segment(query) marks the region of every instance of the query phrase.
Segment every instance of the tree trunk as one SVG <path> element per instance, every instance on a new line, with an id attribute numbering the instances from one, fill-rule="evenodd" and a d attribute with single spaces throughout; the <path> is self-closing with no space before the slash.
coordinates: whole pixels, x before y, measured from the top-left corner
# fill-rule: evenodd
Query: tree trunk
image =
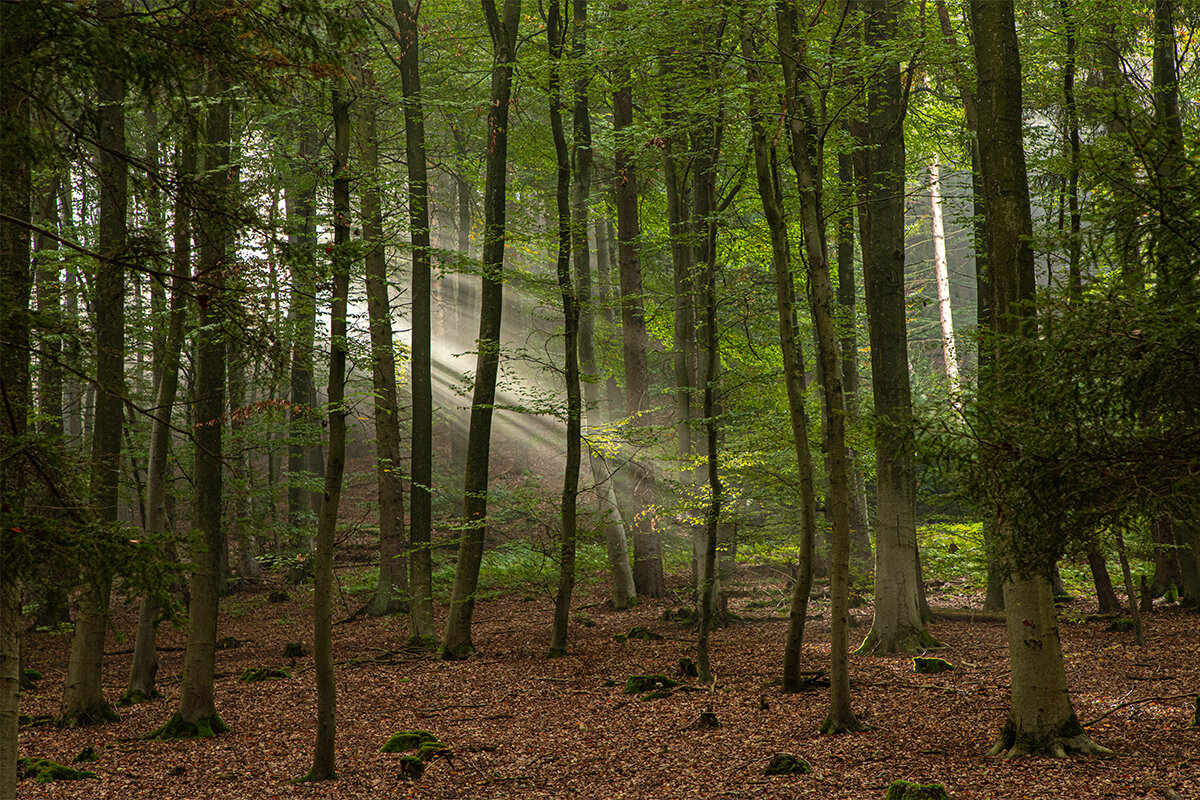
<path id="1" fill-rule="evenodd" d="M 224 210 L 229 208 L 230 136 L 230 105 L 224 94 L 226 88 L 213 71 L 209 78 L 208 95 L 212 100 L 206 120 L 203 192 L 213 211 L 198 218 L 198 258 L 193 288 L 199 309 L 192 419 L 195 447 L 193 525 L 201 544 L 193 552 L 194 568 L 190 580 L 189 629 L 185 652 L 179 708 L 166 724 L 153 735 L 161 739 L 207 737 L 230 730 L 216 711 L 214 685 L 221 551 L 224 540 L 222 526 L 223 468 L 223 416 L 225 411 L 226 351 L 224 324 L 228 299 L 224 296 L 231 233 Z"/>
<path id="2" fill-rule="evenodd" d="M 1095 586 L 1100 614 L 1117 614 L 1120 609 L 1110 577 L 1108 573 L 1104 557 L 1098 548 L 1093 546 L 1088 549 L 1087 558 Z"/>
<path id="3" fill-rule="evenodd" d="M 506 179 L 509 105 L 516 52 L 516 37 L 520 14 L 520 0 L 504 0 L 499 16 L 493 0 L 481 0 L 493 45 L 493 66 L 491 78 L 491 100 L 488 116 L 489 141 L 485 185 L 485 234 L 482 258 L 482 284 L 477 359 L 464 484 L 464 528 L 460 545 L 442 654 L 447 659 L 463 658 L 474 651 L 471 635 L 471 624 L 485 538 L 491 426 L 500 352 L 500 338 L 503 303 L 503 267 L 506 227 Z"/>
<path id="4" fill-rule="evenodd" d="M 379 616 L 401 612 L 409 609 L 402 457 L 400 445 L 400 412 L 398 399 L 390 297 L 382 213 L 376 113 L 378 89 L 371 69 L 364 65 L 359 68 L 361 92 L 358 99 L 360 115 L 359 146 L 365 183 L 361 190 L 363 234 L 370 247 L 364 259 L 367 303 L 371 342 L 376 442 L 376 480 L 379 513 L 380 563 L 376 592 L 366 608 L 369 614 Z M 428 495 L 429 477 L 425 476 L 422 485 Z M 414 355 L 418 336 L 414 325 Z M 430 612 L 427 626 L 432 630 L 432 616 Z M 422 429 L 428 434 L 432 426 L 426 424 Z M 428 378 L 428 358 L 423 364 Z M 419 368 L 414 357 L 414 374 Z M 414 127 L 406 124 L 406 134 Z M 428 338 L 424 352 L 428 356 Z M 410 209 L 415 205 L 410 198 Z"/>
<path id="5" fill-rule="evenodd" d="M 868 87 L 866 170 L 859 177 L 860 215 L 865 222 L 862 246 L 871 353 L 872 380 L 876 420 L 876 553 L 874 617 L 872 628 L 858 651 L 862 653 L 913 653 L 931 643 L 921 618 L 916 525 L 916 484 L 912 437 L 912 407 L 908 365 L 904 275 L 904 181 L 905 173 L 904 110 L 899 59 L 883 50 L 896 44 L 897 24 L 895 9 L 885 0 L 870 0 L 866 28 L 867 43 L 882 59 L 876 80 Z"/>
<path id="6" fill-rule="evenodd" d="M 615 71 L 613 97 L 613 128 L 617 143 L 615 159 L 621 311 L 627 418 L 632 431 L 647 424 L 643 416 L 649 409 L 649 377 L 646 359 L 647 338 L 644 312 L 641 261 L 638 251 L 641 236 L 638 215 L 638 188 L 633 144 L 629 140 L 629 129 L 633 123 L 633 107 L 630 71 L 628 64 L 623 64 Z M 634 557 L 633 572 L 637 594 L 651 597 L 663 597 L 665 590 L 660 541 L 653 516 L 655 479 L 652 462 L 640 450 L 642 443 L 635 441 L 629 467 L 633 488 L 632 528 Z M 617 14 L 626 14 L 629 6 L 622 0 L 615 5 Z"/>
<path id="7" fill-rule="evenodd" d="M 757 185 L 771 241 L 781 347 L 793 443 L 796 451 L 801 514 L 800 558 L 789 611 L 789 622 L 783 660 L 783 692 L 796 692 L 802 688 L 801 661 L 803 637 L 812 578 L 813 556 L 816 533 L 816 508 L 813 471 L 808 435 L 808 419 L 805 405 L 804 366 L 794 305 L 794 281 L 790 264 L 790 252 L 774 147 L 769 147 L 764 104 L 760 97 L 761 76 L 756 65 L 759 60 L 752 30 L 747 25 L 743 30 L 741 46 L 746 67 L 749 90 L 749 108 Z"/>
<path id="8" fill-rule="evenodd" d="M 931 220 L 934 251 L 935 277 L 937 286 L 939 317 L 941 329 L 944 366 L 952 401 L 956 406 L 960 405 L 961 388 L 959 378 L 959 368 L 952 314 L 941 189 L 940 163 L 935 151 L 931 159 L 929 170 L 930 176 Z"/>
<path id="9" fill-rule="evenodd" d="M 569 617 L 574 586 L 577 526 L 577 504 L 581 457 L 581 429 L 582 407 L 578 353 L 579 309 L 571 272 L 572 218 L 571 195 L 571 158 L 563 127 L 559 68 L 562 58 L 566 25 L 561 16 L 559 0 L 551 0 L 548 15 L 550 121 L 556 159 L 556 199 L 558 251 L 556 270 L 564 317 L 564 358 L 567 402 L 566 417 L 566 458 L 561 504 L 561 539 L 558 586 L 548 658 L 566 656 Z"/>
<path id="10" fill-rule="evenodd" d="M 100 217 L 97 233 L 97 249 L 101 257 L 91 284 L 96 333 L 96 405 L 91 455 L 90 488 L 95 520 L 104 525 L 118 522 L 119 483 L 125 389 L 124 378 L 125 273 L 122 265 L 126 246 L 127 224 L 127 170 L 125 158 L 124 79 L 110 70 L 100 70 L 97 80 L 98 108 L 98 141 L 97 174 L 100 187 Z M 57 721 L 59 725 L 68 726 L 115 720 L 117 716 L 103 695 L 101 671 L 111 588 L 111 569 L 102 563 L 86 570 L 84 591 L 75 629 L 62 704 Z M 115 21 L 123 12 L 120 1 L 106 0 L 97 9 L 102 19 Z"/>
<path id="11" fill-rule="evenodd" d="M 196 164 L 193 127 L 188 132 L 180 150 L 175 180 L 180 187 L 174 215 L 171 299 L 168 326 L 159 361 L 159 373 L 148 460 L 146 533 L 153 540 L 161 540 L 167 532 L 166 496 L 173 409 L 176 399 L 186 316 L 187 284 L 191 269 L 191 229 L 189 207 L 183 189 L 193 180 Z M 157 697 L 156 679 L 158 664 L 156 645 L 157 629 L 163 608 L 150 596 L 142 599 L 134 648 L 133 662 L 128 687 L 121 700 L 122 704 L 133 704 Z"/>
<path id="12" fill-rule="evenodd" d="M 992 321 L 997 335 L 1021 335 L 1029 312 L 1021 303 L 1034 295 L 1034 263 L 1030 240 L 1032 227 L 1022 134 L 1021 74 L 1012 1 L 973 0 L 970 7 L 979 86 L 979 139 L 985 203 L 989 211 L 987 261 L 992 294 Z M 1087 737 L 1073 712 L 1067 686 L 1052 592 L 1047 577 L 1049 564 L 1014 564 L 1004 588 L 1011 675 L 1011 702 L 1005 727 L 989 753 L 1009 758 L 1039 751 L 1060 755 L 1069 752 L 1094 753 L 1102 750 Z M 1014 530 L 1001 516 L 995 534 L 1002 539 L 1034 533 Z M 996 380 L 987 380 L 989 391 L 1003 391 Z M 1017 380 L 1019 376 L 1004 376 L 1006 380 Z"/>
<path id="13" fill-rule="evenodd" d="M 346 426 L 344 401 L 347 372 L 347 313 L 350 267 L 353 256 L 350 246 L 350 108 L 353 97 L 339 78 L 332 91 L 334 133 L 332 170 L 334 241 L 332 253 L 333 290 L 330 314 L 330 362 L 327 387 L 329 444 L 321 508 L 318 517 L 314 563 L 314 661 L 317 696 L 316 735 L 312 767 L 304 779 L 312 782 L 335 779 L 336 691 L 332 641 L 333 559 L 334 542 L 345 464 Z"/>

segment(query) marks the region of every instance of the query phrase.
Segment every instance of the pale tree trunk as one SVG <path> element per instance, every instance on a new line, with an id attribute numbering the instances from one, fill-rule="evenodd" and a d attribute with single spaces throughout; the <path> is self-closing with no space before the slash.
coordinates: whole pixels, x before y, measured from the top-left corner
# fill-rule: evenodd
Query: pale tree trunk
<path id="1" fill-rule="evenodd" d="M 516 53 L 516 37 L 520 14 L 520 0 L 505 0 L 499 14 L 493 0 L 481 0 L 493 46 L 493 64 L 491 80 L 491 101 L 488 114 L 489 144 L 485 183 L 485 234 L 482 258 L 482 285 L 477 358 L 464 483 L 464 524 L 442 651 L 443 658 L 464 658 L 474 651 L 471 635 L 471 624 L 485 538 L 491 428 L 499 361 L 501 322 L 503 306 L 503 267 L 506 227 L 506 182 L 509 104 Z"/>
<path id="2" fill-rule="evenodd" d="M 328 416 L 329 444 L 321 507 L 318 517 L 314 563 L 314 661 L 317 696 L 316 735 L 312 767 L 303 780 L 314 782 L 335 779 L 336 691 L 332 641 L 334 541 L 345 465 L 346 427 L 344 400 L 347 369 L 347 312 L 350 266 L 353 256 L 350 250 L 350 173 L 349 169 L 350 123 L 349 106 L 354 98 L 339 78 L 332 91 L 334 136 L 332 165 L 334 240 L 332 254 L 333 289 L 330 313 L 330 356 L 328 380 Z"/>
<path id="3" fill-rule="evenodd" d="M 30 372 L 30 342 L 31 258 L 29 228 L 32 193 L 31 178 L 32 153 L 27 151 L 30 126 L 29 99 L 26 93 L 30 73 L 17 62 L 17 67 L 6 68 L 0 78 L 0 141 L 5 156 L 0 160 L 0 296 L 0 453 L 0 502 L 0 558 L 4 562 L 0 572 L 0 796 L 16 798 L 19 714 L 21 626 L 21 579 L 16 566 L 24 548 L 19 536 L 25 505 L 28 463 L 13 456 L 27 435 L 31 399 Z M 23 25 L 23 19 L 37 10 L 22 3 L 7 11 L 0 39 L 5 51 L 26 46 L 22 34 L 35 28 Z"/>
<path id="4" fill-rule="evenodd" d="M 594 329 L 596 313 L 592 283 L 588 234 L 589 226 L 589 202 L 593 161 L 588 96 L 590 78 L 584 70 L 575 83 L 575 101 L 573 109 L 573 144 L 574 175 L 572 225 L 574 233 L 573 252 L 576 294 L 579 305 L 579 329 L 578 342 L 580 370 L 583 375 L 595 376 L 597 371 L 594 347 Z M 610 575 L 610 601 L 614 609 L 623 610 L 630 608 L 636 597 L 625 527 L 623 523 L 611 473 L 604 455 L 588 447 L 594 487 L 604 512 L 603 528 Z M 573 0 L 575 21 L 572 30 L 572 57 L 580 63 L 587 53 L 587 0 Z M 583 384 L 585 414 L 589 423 L 600 417 L 600 388 L 597 380 L 589 380 Z M 599 231 L 599 222 L 596 236 L 597 260 L 604 258 L 607 266 L 607 247 Z"/>
<path id="5" fill-rule="evenodd" d="M 921 619 L 921 592 L 916 535 L 916 484 L 912 437 L 912 410 L 908 363 L 904 276 L 904 178 L 905 174 L 904 111 L 899 60 L 893 55 L 882 55 L 884 47 L 894 47 L 897 33 L 896 11 L 887 0 L 870 0 L 865 34 L 868 46 L 879 51 L 883 60 L 868 93 L 868 138 L 864 173 L 860 175 L 859 200 L 864 233 L 862 245 L 871 352 L 872 380 L 876 418 L 876 465 L 877 481 L 875 597 L 873 626 L 858 651 L 864 653 L 914 652 L 932 644 Z"/>
<path id="6" fill-rule="evenodd" d="M 173 229 L 174 250 L 172 260 L 172 279 L 169 322 L 160 359 L 148 462 L 146 531 L 151 540 L 160 540 L 167 533 L 166 495 L 173 410 L 177 393 L 186 314 L 186 287 L 191 265 L 191 232 L 189 202 L 183 190 L 195 175 L 194 127 L 180 148 L 176 176 L 180 194 L 175 209 Z M 158 666 L 156 647 L 158 625 L 163 609 L 152 597 L 145 597 L 141 603 L 129 684 L 121 700 L 122 704 L 133 704 L 157 697 L 156 679 Z"/>
<path id="7" fill-rule="evenodd" d="M 743 29 L 741 46 L 749 88 L 749 108 L 757 185 L 771 241 L 781 348 L 792 438 L 796 453 L 801 517 L 800 557 L 789 610 L 789 621 L 783 660 L 782 691 L 799 692 L 802 682 L 801 667 L 802 645 L 813 572 L 813 557 L 816 534 L 816 507 L 812 460 L 808 438 L 808 418 L 805 406 L 804 367 L 794 303 L 794 282 L 775 151 L 767 142 L 775 140 L 776 131 L 764 129 L 769 117 L 764 113 L 765 105 L 760 98 L 762 78 L 756 65 L 759 59 L 752 29 L 748 25 Z"/>
<path id="8" fill-rule="evenodd" d="M 378 616 L 398 613 L 408 608 L 408 589 L 400 425 L 390 297 L 382 213 L 376 111 L 378 91 L 372 70 L 364 65 L 359 66 L 361 92 L 358 97 L 360 118 L 359 149 L 365 181 L 361 191 L 363 235 L 370 248 L 364 259 L 367 306 L 371 340 L 376 444 L 376 482 L 379 514 L 380 562 L 376 591 L 365 610 L 372 615 Z"/>
<path id="9" fill-rule="evenodd" d="M 982 177 L 989 217 L 987 254 L 996 334 L 1021 335 L 1030 312 L 1021 304 L 1034 296 L 1034 263 L 1030 241 L 1032 228 L 1021 125 L 1021 77 L 1012 1 L 974 0 L 970 6 L 976 60 L 979 67 L 979 128 Z M 1047 577 L 1051 564 L 1013 564 L 1004 588 L 1009 649 L 1011 700 L 1006 725 L 989 753 L 1009 758 L 1039 751 L 1062 756 L 1065 752 L 1095 753 L 1104 750 L 1090 742 L 1074 713 L 1068 692 L 1052 591 Z M 996 534 L 1003 540 L 1037 533 L 1015 530 L 1000 516 Z M 1004 390 L 1001 380 L 990 380 L 987 387 L 995 393 Z M 994 376 L 1014 381 L 1020 376 Z"/>
<path id="10" fill-rule="evenodd" d="M 550 62 L 549 92 L 550 96 L 550 121 L 556 159 L 556 198 L 558 251 L 556 270 L 564 317 L 564 359 L 567 402 L 566 415 L 566 458 L 562 494 L 559 577 L 548 658 L 564 657 L 567 652 L 568 624 L 575 578 L 578 491 L 580 471 L 582 434 L 581 428 L 582 406 L 578 352 L 579 308 L 571 273 L 572 218 L 571 195 L 571 161 L 562 118 L 560 67 L 566 34 L 558 0 L 551 0 L 547 19 Z"/>
<path id="11" fill-rule="evenodd" d="M 125 272 L 121 260 L 126 255 L 127 169 L 125 159 L 124 79 L 104 69 L 98 74 L 98 143 L 97 170 L 100 187 L 100 217 L 97 233 L 97 248 L 101 258 L 91 285 L 96 329 L 96 405 L 91 455 L 90 488 L 94 517 L 100 524 L 115 524 L 118 520 L 119 485 L 124 397 L 124 342 Z M 56 722 L 64 727 L 114 720 L 118 717 L 103 695 L 101 677 L 104 643 L 109 616 L 111 569 L 104 564 L 85 569 L 84 588 L 74 634 L 63 702 Z M 106 0 L 97 9 L 102 18 L 115 20 L 123 13 L 120 1 Z"/>
<path id="12" fill-rule="evenodd" d="M 958 360 L 953 325 L 941 190 L 940 166 L 938 156 L 934 152 L 929 166 L 932 228 L 935 273 L 944 363 L 952 400 L 957 407 L 961 393 Z"/>
<path id="13" fill-rule="evenodd" d="M 633 431 L 648 424 L 643 416 L 649 409 L 649 377 L 646 359 L 647 338 L 644 312 L 641 261 L 638 251 L 641 236 L 639 223 L 637 178 L 633 144 L 629 139 L 629 129 L 634 121 L 630 69 L 626 63 L 616 69 L 613 94 L 613 127 L 617 142 L 615 159 L 621 311 L 627 423 Z M 636 451 L 643 443 L 634 441 L 635 451 L 629 459 L 630 477 L 633 485 L 632 530 L 634 556 L 633 573 L 638 595 L 661 598 L 666 591 L 661 555 L 661 547 L 653 516 L 655 479 L 652 463 L 647 455 Z M 628 13 L 627 3 L 617 2 L 615 10 L 619 14 Z"/>
<path id="14" fill-rule="evenodd" d="M 201 545 L 193 551 L 194 566 L 190 581 L 189 628 L 178 710 L 153 736 L 162 739 L 208 737 L 230 730 L 216 710 L 214 686 L 221 553 L 224 543 L 222 524 L 223 468 L 223 415 L 225 411 L 226 351 L 224 324 L 226 317 L 225 279 L 228 267 L 230 230 L 226 214 L 229 207 L 230 110 L 224 86 L 213 70 L 206 90 L 212 101 L 206 116 L 202 190 L 210 211 L 197 217 L 198 255 L 193 290 L 199 309 L 196 365 L 192 399 L 195 453 L 192 523 Z"/>

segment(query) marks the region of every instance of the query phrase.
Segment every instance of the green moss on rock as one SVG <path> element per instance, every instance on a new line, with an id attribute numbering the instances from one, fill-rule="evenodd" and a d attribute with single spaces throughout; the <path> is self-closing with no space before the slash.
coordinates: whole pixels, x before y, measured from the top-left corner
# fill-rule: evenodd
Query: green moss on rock
<path id="1" fill-rule="evenodd" d="M 241 673 L 240 680 L 243 682 L 256 682 L 279 679 L 283 679 L 291 677 L 290 671 L 281 668 L 265 667 L 249 667 Z"/>
<path id="2" fill-rule="evenodd" d="M 631 628 L 627 635 L 627 639 L 637 639 L 642 641 L 661 640 L 665 637 L 642 626 L 636 626 Z"/>
<path id="3" fill-rule="evenodd" d="M 379 752 L 384 753 L 394 753 L 415 750 L 427 743 L 438 743 L 437 736 L 427 731 L 414 730 L 416 731 L 399 731 L 393 734 L 381 748 Z"/>
<path id="4" fill-rule="evenodd" d="M 49 759 L 33 757 L 18 759 L 18 768 L 20 775 L 24 778 L 34 778 L 37 783 L 43 784 L 58 780 L 78 780 L 96 778 L 95 773 L 87 770 L 78 770 Z"/>
<path id="5" fill-rule="evenodd" d="M 441 742 L 435 740 L 422 743 L 417 749 L 416 756 L 422 761 L 427 762 L 437 758 L 449 758 L 453 756 L 453 751 Z"/>
<path id="6" fill-rule="evenodd" d="M 398 777 L 404 780 L 417 780 L 422 776 L 425 770 L 425 764 L 420 758 L 410 755 L 400 759 L 399 770 Z"/>
<path id="7" fill-rule="evenodd" d="M 165 741 L 180 739 L 209 738 L 219 734 L 228 732 L 230 728 L 216 715 L 209 717 L 202 718 L 194 722 L 185 721 L 179 714 L 175 712 L 166 724 L 152 734 L 149 738 Z"/>
<path id="8" fill-rule="evenodd" d="M 624 688 L 624 694 L 636 694 L 644 692 L 651 692 L 656 690 L 671 689 L 679 685 L 677 681 L 660 674 L 652 674 L 648 675 L 635 675 L 628 678 Z"/>
<path id="9" fill-rule="evenodd" d="M 796 775 L 809 774 L 813 771 L 811 765 L 802 758 L 789 753 L 777 753 L 771 759 L 765 771 L 765 775 Z"/>
<path id="10" fill-rule="evenodd" d="M 934 674 L 954 670 L 954 665 L 943 659 L 934 657 L 915 657 L 912 659 L 914 672 L 921 674 Z"/>
<path id="11" fill-rule="evenodd" d="M 919 784 L 903 780 L 898 780 L 889 785 L 886 796 L 886 800 L 952 800 L 942 784 Z"/>

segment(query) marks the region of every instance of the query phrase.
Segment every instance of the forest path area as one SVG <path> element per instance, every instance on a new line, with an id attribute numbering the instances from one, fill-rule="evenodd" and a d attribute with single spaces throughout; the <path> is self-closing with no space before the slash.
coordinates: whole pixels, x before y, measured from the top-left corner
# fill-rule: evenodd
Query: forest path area
<path id="1" fill-rule="evenodd" d="M 827 687 L 785 696 L 777 686 L 786 627 L 782 586 L 744 569 L 732 606 L 744 619 L 713 634 L 714 691 L 678 674 L 680 658 L 695 656 L 695 632 L 662 616 L 679 602 L 649 601 L 620 614 L 606 608 L 599 588 L 583 595 L 572 620 L 569 657 L 545 660 L 553 601 L 547 596 L 507 597 L 477 603 L 475 633 L 476 657 L 452 663 L 401 646 L 407 635 L 406 618 L 361 619 L 334 626 L 338 690 L 337 781 L 313 785 L 292 782 L 310 767 L 315 727 L 315 692 L 311 653 L 311 586 L 289 587 L 290 600 L 272 603 L 264 587 L 223 599 L 220 634 L 229 646 L 217 652 L 217 707 L 233 732 L 208 740 L 156 742 L 143 737 L 165 722 L 176 706 L 184 636 L 165 625 L 160 638 L 160 700 L 123 709 L 121 723 L 62 731 L 37 718 L 53 714 L 62 695 L 70 634 L 38 632 L 27 637 L 27 665 L 45 673 L 38 689 L 21 697 L 20 753 L 68 763 L 89 745 L 98 753 L 94 780 L 19 783 L 20 798 L 123 798 L 256 800 L 268 798 L 881 798 L 894 779 L 943 784 L 956 799 L 1162 797 L 1160 786 L 1190 800 L 1200 797 L 1200 728 L 1188 727 L 1200 681 L 1200 619 L 1191 611 L 1169 606 L 1147 616 L 1146 647 L 1135 647 L 1132 633 L 1110 632 L 1108 622 L 1086 620 L 1085 598 L 1066 606 L 1061 629 L 1068 677 L 1077 713 L 1095 740 L 1117 754 L 1110 758 L 1031 758 L 1001 763 L 982 754 L 1002 727 L 1009 700 L 1005 626 L 992 622 L 936 621 L 930 631 L 949 647 L 934 654 L 953 662 L 955 670 L 935 675 L 915 674 L 907 657 L 852 657 L 854 709 L 873 731 L 831 737 L 817 734 L 829 700 Z M 416 782 L 399 778 L 401 755 L 378 752 L 392 732 L 429 730 L 453 751 L 452 758 L 434 760 Z M 117 604 L 104 663 L 107 695 L 114 700 L 126 679 L 137 610 Z M 806 669 L 817 673 L 829 664 L 828 606 L 814 600 L 805 640 Z M 623 692 L 628 676 L 665 673 L 683 686 L 656 700 Z M 772 777 L 763 773 L 773 753 L 798 754 L 814 767 L 811 775 Z M 286 668 L 291 677 L 250 683 L 239 680 L 246 668 Z M 721 727 L 702 731 L 693 726 L 703 710 L 715 712 Z M 617 640 L 638 625 L 663 638 Z M 870 608 L 853 610 L 860 639 L 870 621 Z M 292 660 L 281 655 L 288 642 L 303 642 L 305 655 Z M 1120 704 L 1154 697 L 1172 699 L 1113 708 Z"/>

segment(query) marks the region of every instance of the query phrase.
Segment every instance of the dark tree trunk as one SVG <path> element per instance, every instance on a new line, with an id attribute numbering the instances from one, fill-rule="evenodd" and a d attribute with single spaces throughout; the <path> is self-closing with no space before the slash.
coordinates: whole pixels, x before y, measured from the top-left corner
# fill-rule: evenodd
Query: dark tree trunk
<path id="1" fill-rule="evenodd" d="M 520 14 L 520 0 L 505 0 L 499 15 L 493 0 L 481 0 L 493 46 L 493 66 L 491 80 L 491 99 L 488 116 L 489 143 L 485 184 L 485 234 L 482 258 L 482 284 L 477 358 L 464 485 L 464 524 L 442 653 L 446 659 L 464 658 L 474 650 L 471 635 L 471 624 L 485 538 L 491 428 L 500 350 L 500 338 L 503 303 L 503 274 L 506 227 L 506 181 L 509 105 L 516 52 L 516 37 Z"/>

